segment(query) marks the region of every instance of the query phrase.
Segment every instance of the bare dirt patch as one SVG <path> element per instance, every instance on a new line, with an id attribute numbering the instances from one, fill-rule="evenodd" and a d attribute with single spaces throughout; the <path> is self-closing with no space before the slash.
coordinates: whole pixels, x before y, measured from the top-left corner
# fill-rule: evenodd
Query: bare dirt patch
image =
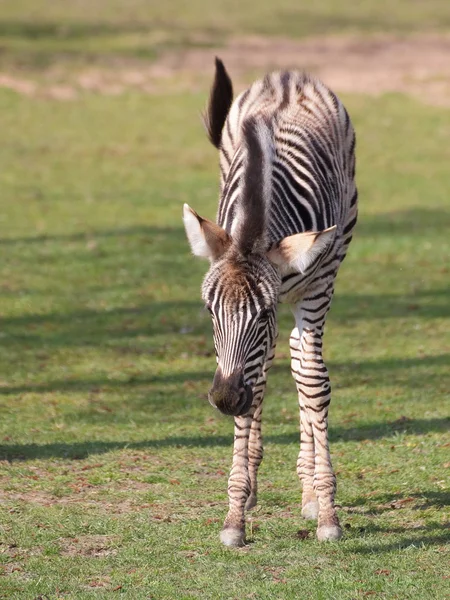
<path id="1" fill-rule="evenodd" d="M 42 546 L 34 546 L 30 548 L 26 548 L 18 547 L 16 543 L 12 543 L 0 542 L 0 555 L 6 555 L 10 559 L 18 559 L 22 560 L 27 557 L 40 555 L 42 552 Z"/>
<path id="2" fill-rule="evenodd" d="M 152 489 L 150 485 L 142 482 L 129 480 L 126 485 L 126 493 L 132 494 L 130 499 L 125 493 L 120 493 L 115 484 L 90 486 L 68 485 L 72 493 L 59 496 L 46 491 L 39 490 L 7 491 L 0 491 L 0 501 L 8 505 L 11 513 L 21 511 L 21 504 L 49 507 L 57 506 L 80 506 L 84 508 L 102 511 L 111 514 L 127 514 L 150 506 L 141 495 Z"/>
<path id="3" fill-rule="evenodd" d="M 134 60 L 123 60 L 108 66 L 87 68 L 74 72 L 66 72 L 60 65 L 39 74 L 23 74 L 19 77 L 12 73 L 0 73 L 0 86 L 10 88 L 21 94 L 34 97 L 48 97 L 60 100 L 74 100 L 81 94 L 88 92 L 109 95 L 121 94 L 131 89 L 150 93 L 204 89 L 212 76 L 214 55 L 219 55 L 225 63 L 238 89 L 267 71 L 281 69 L 303 69 L 313 73 L 338 92 L 357 93 L 376 95 L 388 92 L 399 92 L 413 95 L 425 103 L 450 106 L 450 34 L 422 34 L 403 37 L 388 35 L 367 36 L 323 37 L 299 41 L 282 38 L 252 37 L 230 39 L 224 46 L 216 49 L 192 48 L 168 52 L 152 63 Z"/>
<path id="4" fill-rule="evenodd" d="M 74 538 L 61 538 L 59 541 L 62 556 L 86 556 L 100 558 L 114 555 L 118 552 L 113 546 L 115 538 L 113 536 L 103 535 L 87 535 Z"/>
<path id="5" fill-rule="evenodd" d="M 400 92 L 411 94 L 428 103 L 450 105 L 450 35 L 429 35 L 402 37 L 383 35 L 367 37 L 325 37 L 299 41 L 276 38 L 255 38 L 236 39 L 218 52 L 232 76 L 241 79 L 250 72 L 257 73 L 280 69 L 302 69 L 312 72 L 332 88 L 340 92 L 359 93 L 377 95 L 387 92 Z M 189 72 L 196 73 L 207 71 L 211 73 L 211 51 L 192 49 L 181 54 L 165 55 L 155 67 L 163 75 L 165 70 L 182 75 Z"/>

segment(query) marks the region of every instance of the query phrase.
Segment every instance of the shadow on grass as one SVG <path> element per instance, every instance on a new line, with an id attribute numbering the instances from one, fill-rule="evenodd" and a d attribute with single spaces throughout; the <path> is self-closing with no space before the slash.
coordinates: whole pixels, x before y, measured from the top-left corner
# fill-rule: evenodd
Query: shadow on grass
<path id="1" fill-rule="evenodd" d="M 395 541 L 384 543 L 371 543 L 367 545 L 361 545 L 351 548 L 350 552 L 360 554 L 378 554 L 406 550 L 413 547 L 422 549 L 427 546 L 444 545 L 450 541 L 450 530 L 445 530 L 441 533 L 433 534 L 431 533 L 437 529 L 434 527 L 418 536 L 402 537 Z M 392 532 L 388 529 L 380 529 L 379 533 L 388 534 Z M 403 528 L 399 533 L 405 534 L 409 531 Z"/>
<path id="2" fill-rule="evenodd" d="M 90 60 L 124 57 L 154 59 L 160 51 L 169 48 L 202 47 L 212 47 L 225 37 L 223 31 L 217 27 L 203 28 L 196 31 L 178 24 L 158 22 L 153 19 L 131 18 L 114 23 L 103 21 L 94 22 L 66 20 L 59 22 L 32 18 L 20 20 L 0 20 L 0 37 L 2 44 L 0 55 L 0 62 L 27 67 L 47 67 L 57 62 L 63 62 L 74 58 Z M 155 32 L 165 31 L 168 35 L 161 37 L 151 35 Z M 203 34 L 203 38 L 198 37 L 198 33 Z"/>
<path id="3" fill-rule="evenodd" d="M 356 228 L 355 239 L 360 236 L 385 236 L 390 237 L 394 235 L 411 235 L 428 238 L 430 234 L 435 235 L 442 232 L 447 232 L 450 228 L 450 212 L 443 209 L 420 209 L 416 208 L 367 216 L 360 216 Z M 128 237 L 138 235 L 150 236 L 155 232 L 170 235 L 176 234 L 185 240 L 184 230 L 180 227 L 168 227 L 156 228 L 152 226 L 135 225 L 121 228 L 91 230 L 82 232 L 63 234 L 45 234 L 33 236 L 0 239 L 0 245 L 37 244 L 48 242 L 69 242 L 116 237 Z"/>
<path id="4" fill-rule="evenodd" d="M 436 14 L 427 19 L 415 23 L 406 18 L 394 18 L 391 13 L 369 12 L 363 8 L 356 11 L 354 6 L 350 14 L 345 8 L 339 12 L 331 10 L 318 12 L 313 4 L 296 3 L 289 8 L 280 8 L 270 16 L 270 21 L 268 25 L 258 27 L 257 32 L 265 34 L 279 32 L 287 36 L 298 37 L 300 31 L 306 35 L 325 35 L 361 32 L 400 32 L 410 33 L 415 29 L 420 29 L 424 27 L 424 21 L 431 27 L 450 27 L 450 17 L 442 11 L 436 11 Z M 373 41 L 374 47 L 381 42 Z"/>
<path id="5" fill-rule="evenodd" d="M 143 226 L 137 225 L 135 226 L 110 229 L 101 229 L 65 234 L 43 234 L 36 236 L 30 236 L 14 238 L 6 238 L 0 239 L 0 245 L 11 246 L 26 244 L 40 244 L 48 242 L 52 243 L 56 242 L 67 243 L 88 241 L 93 239 L 126 238 L 140 236 L 150 238 L 155 234 L 180 239 L 185 240 L 185 235 L 184 230 L 180 227 L 165 227 Z"/>
<path id="6" fill-rule="evenodd" d="M 29 348 L 35 347 L 41 350 L 64 347 L 69 348 L 80 346 L 115 348 L 114 343 L 140 337 L 148 337 L 166 333 L 176 334 L 184 324 L 194 322 L 196 326 L 194 333 L 203 335 L 210 331 L 209 320 L 205 318 L 201 324 L 195 322 L 202 309 L 202 304 L 198 301 L 160 302 L 150 301 L 142 306 L 122 307 L 109 310 L 82 309 L 65 313 L 30 315 L 0 319 L 0 326 L 5 335 L 0 341 L 0 345 L 10 346 L 14 343 Z M 129 353 L 134 353 L 132 347 Z"/>
<path id="7" fill-rule="evenodd" d="M 131 376 L 125 380 L 114 380 L 102 378 L 95 378 L 79 380 L 72 380 L 68 379 L 51 381 L 43 384 L 28 385 L 9 387 L 0 387 L 0 395 L 7 395 L 25 393 L 72 392 L 96 392 L 104 390 L 110 391 L 115 388 L 123 388 L 123 390 L 144 386 L 151 386 L 155 384 L 161 384 L 165 385 L 188 382 L 212 380 L 214 370 L 212 367 L 211 371 L 181 372 L 175 372 L 168 374 L 157 374 L 149 377 Z M 147 405 L 151 407 L 151 401 L 147 399 Z"/>
<path id="8" fill-rule="evenodd" d="M 200 371 L 186 371 L 152 375 L 148 377 L 144 375 L 129 375 L 124 379 L 109 379 L 104 376 L 78 379 L 68 377 L 41 383 L 34 383 L 0 387 L 0 397 L 28 393 L 38 394 L 52 392 L 86 392 L 118 389 L 124 393 L 135 388 L 149 386 L 147 402 L 151 407 L 151 393 L 155 391 L 155 386 L 160 386 L 159 393 L 167 397 L 167 403 L 175 407 L 179 402 L 179 395 L 173 390 L 165 390 L 165 386 L 175 383 L 181 384 L 193 381 L 204 381 L 207 385 L 213 377 L 215 369 L 215 362 L 213 358 L 212 344 L 200 345 L 192 354 L 210 359 L 210 368 Z M 331 361 L 327 363 L 331 373 L 332 383 L 338 384 L 340 389 L 369 384 L 375 389 L 388 385 L 393 386 L 400 385 L 409 389 L 424 388 L 424 381 L 432 368 L 448 367 L 450 363 L 450 353 L 420 358 L 390 359 L 354 362 L 350 364 Z M 275 376 L 285 375 L 291 385 L 293 397 L 296 395 L 294 382 L 290 378 L 290 371 L 288 365 L 273 365 L 270 380 Z M 124 346 L 112 346 L 119 354 L 131 356 L 153 353 L 149 349 Z M 441 385 L 448 379 L 450 385 L 450 374 L 447 370 L 439 375 Z M 205 326 L 209 334 L 210 326 L 208 321 Z M 180 304 L 174 303 L 173 310 Z M 134 400 L 130 396 L 129 403 Z"/>
<path id="9" fill-rule="evenodd" d="M 361 216 L 356 227 L 355 234 L 355 239 L 360 236 L 395 236 L 404 235 L 408 236 L 415 235 L 423 236 L 428 235 L 434 236 L 438 233 L 446 232 L 450 230 L 450 212 L 443 209 L 436 210 L 420 208 L 414 208 L 412 209 L 402 210 L 368 216 L 367 217 Z"/>
<path id="10" fill-rule="evenodd" d="M 392 436 L 397 433 L 402 433 L 408 435 L 423 435 L 431 432 L 444 433 L 450 430 L 450 417 L 441 417 L 443 418 L 423 419 L 407 419 L 402 418 L 391 422 L 379 422 L 356 425 L 349 427 L 336 426 L 330 425 L 329 434 L 329 438 L 331 443 L 339 441 L 348 442 L 357 442 L 367 440 L 375 440 Z M 283 444 L 298 443 L 299 436 L 297 432 L 265 437 L 266 442 Z"/>
<path id="11" fill-rule="evenodd" d="M 450 304 L 447 300 L 450 296 L 450 286 L 428 290 L 421 290 L 402 295 L 394 294 L 371 295 L 367 294 L 336 294 L 333 300 L 333 304 L 328 319 L 340 323 L 347 321 L 399 318 L 405 319 L 410 317 L 427 319 L 444 318 L 450 317 Z"/>
<path id="12" fill-rule="evenodd" d="M 0 459 L 9 461 L 16 460 L 30 460 L 46 458 L 83 459 L 91 455 L 95 455 L 123 449 L 142 450 L 165 448 L 169 447 L 180 448 L 232 447 L 232 433 L 228 436 L 218 435 L 192 436 L 172 436 L 154 440 L 145 440 L 137 442 L 118 441 L 102 442 L 53 443 L 45 444 L 6 444 L 0 445 Z M 431 419 L 412 419 L 406 422 L 402 421 L 375 423 L 347 429 L 343 427 L 331 428 L 330 437 L 332 441 L 340 440 L 347 442 L 388 437 L 399 430 L 406 434 L 413 434 L 418 435 L 433 432 L 447 432 L 450 428 L 450 418 L 445 418 Z M 291 433 L 265 436 L 264 441 L 270 444 L 299 444 L 299 435 L 296 430 Z"/>
<path id="13" fill-rule="evenodd" d="M 83 40 L 87 38 L 109 36 L 114 34 L 147 31 L 149 28 L 137 22 L 116 24 L 99 22 L 95 23 L 83 22 L 57 22 L 37 20 L 2 20 L 0 22 L 0 37 L 7 38 L 15 38 L 36 41 L 43 39 L 53 38 L 59 40 Z"/>
<path id="14" fill-rule="evenodd" d="M 352 548 L 351 552 L 366 554 L 389 552 L 415 547 L 423 548 L 430 545 L 445 544 L 450 541 L 450 524 L 436 521 L 417 526 L 412 522 L 411 526 L 388 526 L 380 526 L 369 521 L 366 526 L 359 528 L 359 534 L 375 534 L 379 539 L 381 534 L 385 541 L 374 544 L 370 543 L 361 545 L 356 548 Z M 432 508 L 436 510 L 446 509 L 450 504 L 450 491 L 425 490 L 408 494 L 388 493 L 369 497 L 361 497 L 352 502 L 348 513 L 358 513 L 358 506 L 364 507 L 365 516 L 376 515 L 406 509 L 417 511 L 422 511 Z M 404 536 L 405 534 L 409 535 L 393 541 L 385 536 L 397 535 Z"/>
<path id="15" fill-rule="evenodd" d="M 368 497 L 363 496 L 359 497 L 352 501 L 352 507 L 364 506 L 368 508 L 369 514 L 379 514 L 397 509 L 401 509 L 405 507 L 414 510 L 425 510 L 431 508 L 442 508 L 450 505 L 450 491 L 446 490 L 428 490 L 424 491 L 405 494 L 397 493 L 386 493 Z M 368 532 L 372 531 L 371 526 L 367 530 Z M 358 512 L 356 508 L 350 512 Z M 390 528 L 393 533 L 395 529 Z M 403 528 L 398 530 L 403 531 Z"/>
<path id="16" fill-rule="evenodd" d="M 336 384 L 341 389 L 345 388 L 350 389 L 355 386 L 368 385 L 374 390 L 388 386 L 400 386 L 405 389 L 411 390 L 424 389 L 431 384 L 436 394 L 434 377 L 438 376 L 444 386 L 446 382 L 450 385 L 450 371 L 447 367 L 450 363 L 450 352 L 436 355 L 411 358 L 392 358 L 377 360 L 371 360 L 347 363 L 338 363 L 334 361 L 327 361 L 332 385 Z M 439 369 L 439 375 L 433 369 Z M 432 378 L 428 382 L 427 378 Z M 278 368 L 275 364 L 274 369 Z"/>
<path id="17" fill-rule="evenodd" d="M 150 300 L 137 306 L 121 306 L 109 311 L 77 307 L 64 313 L 28 314 L 0 319 L 1 330 L 4 335 L 0 340 L 1 345 L 46 349 L 83 346 L 98 347 L 111 346 L 116 342 L 160 334 L 177 333 L 187 319 L 193 326 L 193 334 L 210 335 L 209 321 L 200 322 L 195 319 L 201 309 L 200 292 L 196 287 L 192 301 L 156 302 Z M 148 242 L 157 238 L 162 258 L 149 264 L 149 272 L 154 280 L 171 284 L 180 282 L 180 273 L 170 264 L 169 257 L 179 252 L 188 252 L 183 228 L 133 226 L 128 228 L 110 229 L 62 235 L 44 235 L 32 237 L 0 240 L 1 245 L 17 246 L 17 259 L 23 261 L 23 244 L 80 243 L 71 250 L 70 260 L 79 269 L 97 262 L 100 268 L 111 270 L 111 266 L 101 263 L 106 259 L 113 261 L 115 252 L 127 255 L 130 277 L 120 286 L 133 292 L 139 284 L 139 277 L 135 274 L 141 272 L 142 252 L 148 254 Z M 329 320 L 341 323 L 346 321 L 403 318 L 435 319 L 450 316 L 450 286 L 444 285 L 439 288 L 415 291 L 408 294 L 336 294 Z M 415 210 L 374 216 L 363 220 L 359 226 L 361 235 L 391 235 L 410 232 L 411 222 L 428 224 L 429 228 L 450 228 L 450 214 L 440 211 L 419 211 Z M 69 258 L 55 246 L 54 252 L 41 254 L 37 251 L 29 252 L 27 269 L 39 269 L 43 263 L 53 264 Z M 86 241 L 106 238 L 112 242 L 105 244 L 101 256 L 86 252 Z M 89 293 L 98 289 L 97 273 L 85 282 L 83 292 Z M 47 275 L 48 285 L 41 294 L 52 295 L 52 275 Z M 182 270 L 183 282 L 192 282 Z M 287 318 L 282 316 L 283 326 L 288 324 Z M 111 290 L 116 285 L 111 281 Z"/>
<path id="18" fill-rule="evenodd" d="M 0 326 L 4 335 L 0 340 L 0 345 L 11 347 L 15 344 L 24 345 L 29 349 L 35 347 L 40 349 L 85 346 L 95 347 L 107 345 L 112 348 L 115 341 L 131 340 L 139 336 L 151 336 L 163 333 L 177 333 L 186 320 L 192 324 L 192 334 L 197 335 L 211 334 L 209 319 L 205 319 L 198 323 L 198 316 L 202 308 L 199 290 L 197 297 L 191 301 L 158 302 L 149 300 L 146 304 L 139 306 L 117 308 L 110 310 L 82 309 L 61 313 L 35 314 L 1 318 Z M 418 292 L 411 296 L 341 294 L 337 297 L 330 315 L 330 319 L 341 323 L 345 321 L 411 317 L 429 319 L 450 317 L 450 287 L 428 291 Z"/>

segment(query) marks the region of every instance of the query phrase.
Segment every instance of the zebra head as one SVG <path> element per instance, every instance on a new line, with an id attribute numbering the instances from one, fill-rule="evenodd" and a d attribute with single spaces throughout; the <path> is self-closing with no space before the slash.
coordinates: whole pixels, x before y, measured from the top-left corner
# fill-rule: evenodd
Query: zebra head
<path id="1" fill-rule="evenodd" d="M 277 270 L 265 256 L 256 255 L 245 257 L 233 250 L 212 265 L 205 278 L 202 289 L 202 297 L 212 317 L 214 344 L 218 364 L 209 396 L 210 403 L 225 414 L 238 415 L 248 413 L 253 400 L 253 389 L 261 375 L 266 361 L 273 349 L 277 332 L 276 312 L 279 288 L 281 280 Z"/>
<path id="2" fill-rule="evenodd" d="M 254 392 L 268 359 L 271 359 L 277 333 L 276 313 L 282 275 L 286 271 L 301 271 L 308 266 L 330 241 L 326 232 L 314 233 L 302 233 L 287 237 L 267 251 L 257 244 L 249 248 L 239 242 L 241 238 L 239 233 L 235 239 L 217 224 L 201 217 L 186 204 L 184 210 L 184 221 L 187 235 L 194 255 L 210 258 L 211 265 L 202 285 L 202 297 L 212 317 L 214 342 L 217 362 L 217 368 L 208 397 L 211 404 L 225 414 L 237 416 L 248 413 L 252 405 Z"/>

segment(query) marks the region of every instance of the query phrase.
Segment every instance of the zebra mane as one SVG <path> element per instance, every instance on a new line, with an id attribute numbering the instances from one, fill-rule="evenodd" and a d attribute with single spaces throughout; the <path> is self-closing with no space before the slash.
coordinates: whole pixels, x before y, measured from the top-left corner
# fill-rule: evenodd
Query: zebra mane
<path id="1" fill-rule="evenodd" d="M 268 246 L 267 225 L 271 202 L 271 180 L 274 149 L 271 129 L 269 123 L 262 117 L 249 117 L 242 123 L 242 140 L 246 155 L 244 172 L 242 178 L 242 193 L 235 218 L 235 225 L 232 235 L 235 245 L 244 256 L 253 253 L 262 253 L 266 251 Z"/>
<path id="2" fill-rule="evenodd" d="M 215 63 L 216 68 L 214 81 L 211 89 L 209 101 L 207 109 L 203 115 L 203 121 L 207 131 L 209 139 L 216 148 L 220 148 L 223 127 L 233 100 L 233 91 L 231 79 L 226 71 L 223 62 L 216 56 Z"/>

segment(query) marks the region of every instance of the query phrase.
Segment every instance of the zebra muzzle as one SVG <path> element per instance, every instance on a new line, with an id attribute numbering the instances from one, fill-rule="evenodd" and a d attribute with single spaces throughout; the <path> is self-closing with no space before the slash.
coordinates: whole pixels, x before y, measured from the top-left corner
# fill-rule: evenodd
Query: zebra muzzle
<path id="1" fill-rule="evenodd" d="M 221 412 L 226 415 L 239 416 L 246 414 L 250 410 L 253 400 L 253 391 L 251 386 L 244 384 L 242 375 L 224 378 L 218 368 L 215 375 L 212 387 L 208 394 L 209 402 Z"/>

